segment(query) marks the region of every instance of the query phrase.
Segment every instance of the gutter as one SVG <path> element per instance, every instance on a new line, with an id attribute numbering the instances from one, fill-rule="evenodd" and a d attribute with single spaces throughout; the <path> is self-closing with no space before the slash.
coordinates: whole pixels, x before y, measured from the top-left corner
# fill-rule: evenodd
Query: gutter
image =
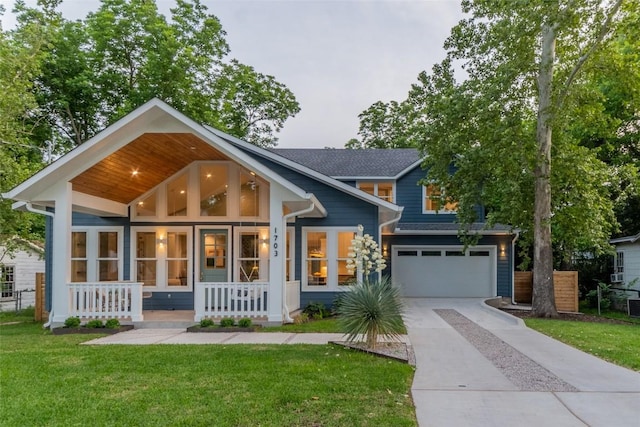
<path id="1" fill-rule="evenodd" d="M 294 321 L 290 316 L 288 307 L 286 301 L 286 256 L 283 256 L 282 258 L 283 286 L 282 298 L 283 308 L 283 315 L 285 323 L 293 323 Z M 310 200 L 310 207 L 284 215 L 282 219 L 283 225 L 283 229 L 286 237 L 287 224 L 287 220 L 293 217 L 311 212 L 315 209 L 316 205 L 315 205 L 314 201 Z"/>

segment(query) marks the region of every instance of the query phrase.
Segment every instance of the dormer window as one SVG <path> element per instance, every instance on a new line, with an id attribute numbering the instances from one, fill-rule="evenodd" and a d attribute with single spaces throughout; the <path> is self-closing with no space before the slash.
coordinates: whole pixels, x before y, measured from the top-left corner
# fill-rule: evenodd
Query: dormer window
<path id="1" fill-rule="evenodd" d="M 395 203 L 394 192 L 394 182 L 358 182 L 357 187 L 361 190 L 367 193 L 375 196 L 381 199 L 391 203 Z"/>
<path id="2" fill-rule="evenodd" d="M 433 184 L 423 186 L 423 213 L 427 214 L 436 213 L 455 213 L 457 209 L 457 202 L 446 200 L 445 206 L 441 206 L 441 199 L 444 191 L 440 187 Z"/>

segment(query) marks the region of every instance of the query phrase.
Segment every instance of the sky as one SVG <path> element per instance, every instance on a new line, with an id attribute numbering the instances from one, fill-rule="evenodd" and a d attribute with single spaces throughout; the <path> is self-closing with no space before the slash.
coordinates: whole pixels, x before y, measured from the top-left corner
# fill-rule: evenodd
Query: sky
<path id="1" fill-rule="evenodd" d="M 445 52 L 442 46 L 452 27 L 463 18 L 459 0 L 201 0 L 211 13 L 220 19 L 231 51 L 229 57 L 254 67 L 257 72 L 273 76 L 292 90 L 302 109 L 295 117 L 288 119 L 278 137 L 278 148 L 318 148 L 329 147 L 342 148 L 349 139 L 358 137 L 359 114 L 378 101 L 404 100 L 418 74 L 444 59 Z M 66 19 L 81 19 L 99 7 L 99 0 L 63 0 L 60 10 Z M 6 10 L 2 20 L 3 29 L 8 30 L 16 24 L 11 11 L 15 0 L 0 0 Z M 169 8 L 174 6 L 174 0 L 156 0 L 160 12 L 169 15 Z M 36 0 L 26 0 L 27 5 L 34 5 Z"/>

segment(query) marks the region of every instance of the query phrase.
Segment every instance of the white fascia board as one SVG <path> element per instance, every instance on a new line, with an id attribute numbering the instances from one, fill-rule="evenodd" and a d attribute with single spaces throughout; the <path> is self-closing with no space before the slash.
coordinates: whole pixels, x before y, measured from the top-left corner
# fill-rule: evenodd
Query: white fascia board
<path id="1" fill-rule="evenodd" d="M 206 128 L 222 138 L 230 140 L 248 150 L 282 165 L 290 168 L 319 181 L 347 193 L 385 209 L 395 212 L 402 212 L 402 207 L 385 201 L 375 196 L 369 194 L 326 175 L 320 173 L 300 164 L 285 158 L 277 154 L 256 146 L 247 142 L 205 125 Z"/>
<path id="2" fill-rule="evenodd" d="M 107 216 L 128 217 L 128 205 L 121 203 L 98 197 L 79 192 L 73 191 L 72 194 L 72 198 L 73 210 L 77 212 L 81 212 L 99 216 Z"/>
<path id="3" fill-rule="evenodd" d="M 612 244 L 627 243 L 633 243 L 639 240 L 640 240 L 640 233 L 636 234 L 638 235 L 633 236 L 629 236 L 613 239 L 612 238 L 609 242 Z"/>

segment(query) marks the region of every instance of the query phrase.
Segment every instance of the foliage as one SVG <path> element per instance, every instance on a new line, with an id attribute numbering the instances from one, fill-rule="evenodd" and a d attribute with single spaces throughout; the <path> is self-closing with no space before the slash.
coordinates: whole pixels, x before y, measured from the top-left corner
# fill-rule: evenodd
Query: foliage
<path id="1" fill-rule="evenodd" d="M 320 320 L 316 320 L 310 321 L 308 315 L 302 313 L 295 317 L 293 324 L 287 324 L 276 326 L 271 326 L 263 327 L 261 330 L 265 332 L 277 332 L 300 333 L 340 333 L 341 330 L 338 324 L 337 317 L 324 318 Z"/>
<path id="2" fill-rule="evenodd" d="M 91 319 L 93 320 L 89 320 L 85 325 L 85 327 L 90 328 L 104 328 L 105 326 L 102 320 L 98 319 Z"/>
<path id="3" fill-rule="evenodd" d="M 345 144 L 345 148 L 355 149 L 366 148 L 402 148 L 415 147 L 417 141 L 413 137 L 412 130 L 416 116 L 415 111 L 410 103 L 406 101 L 400 103 L 393 101 L 386 103 L 379 101 L 371 106 L 359 115 L 360 123 L 358 134 L 362 140 L 352 139 Z"/>
<path id="4" fill-rule="evenodd" d="M 79 317 L 68 317 L 64 322 L 64 327 L 69 328 L 76 328 L 80 326 L 81 322 L 81 321 Z"/>
<path id="5" fill-rule="evenodd" d="M 222 318 L 220 321 L 220 326 L 223 327 L 231 327 L 235 326 L 235 320 L 232 318 Z"/>
<path id="6" fill-rule="evenodd" d="M 113 319 L 108 319 L 105 323 L 105 328 L 110 329 L 117 329 L 120 327 L 120 323 L 118 319 L 112 318 Z"/>
<path id="7" fill-rule="evenodd" d="M 524 319 L 527 326 L 590 354 L 627 368 L 640 371 L 640 340 L 638 340 L 638 325 L 632 325 L 574 321 L 546 319 L 532 319 Z"/>
<path id="8" fill-rule="evenodd" d="M 0 380 L 4 392 L 0 404 L 3 427 L 41 425 L 44 419 L 48 425 L 85 425 L 89 419 L 92 425 L 125 425 L 148 426 L 169 425 L 262 426 L 342 426 L 347 425 L 370 426 L 416 426 L 415 416 L 410 394 L 413 368 L 404 364 L 331 345 L 179 345 L 105 346 L 77 345 L 90 339 L 85 335 L 53 335 L 43 331 L 40 324 L 31 324 L 3 325 L 0 329 Z"/>
<path id="9" fill-rule="evenodd" d="M 318 302 L 310 301 L 303 310 L 303 313 L 310 317 L 314 319 L 321 319 L 325 317 L 330 317 L 331 313 L 326 307 L 324 303 Z"/>
<path id="10" fill-rule="evenodd" d="M 250 328 L 252 325 L 252 320 L 249 318 L 243 318 L 238 321 L 238 326 L 244 328 Z"/>
<path id="11" fill-rule="evenodd" d="M 199 325 L 203 328 L 210 327 L 214 326 L 214 321 L 211 319 L 207 318 L 203 318 L 202 320 L 201 318 Z"/>
<path id="12" fill-rule="evenodd" d="M 399 289 L 393 286 L 390 278 L 386 277 L 379 281 L 370 281 L 366 280 L 353 285 L 344 295 L 337 311 L 339 324 L 342 331 L 346 333 L 348 341 L 355 341 L 366 335 L 366 346 L 375 349 L 379 336 L 397 339 L 404 329 L 404 325 L 402 317 L 402 304 Z"/>

